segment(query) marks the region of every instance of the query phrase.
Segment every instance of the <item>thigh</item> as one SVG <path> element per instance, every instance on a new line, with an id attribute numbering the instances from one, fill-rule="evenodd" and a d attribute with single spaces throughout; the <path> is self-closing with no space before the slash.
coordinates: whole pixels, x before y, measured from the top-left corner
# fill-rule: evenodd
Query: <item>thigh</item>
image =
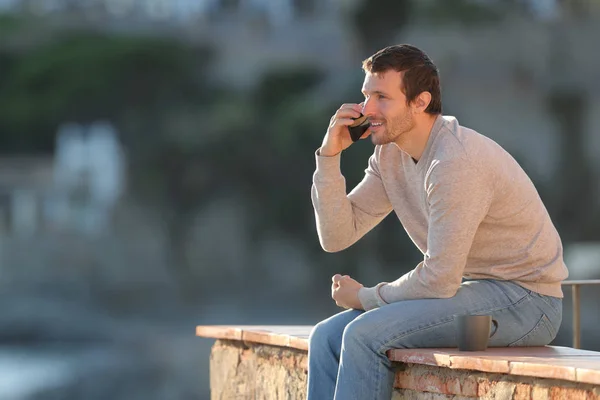
<path id="1" fill-rule="evenodd" d="M 536 323 L 533 316 L 542 314 L 531 302 L 531 292 L 513 283 L 490 280 L 464 282 L 454 297 L 445 299 L 422 299 L 397 302 L 367 312 L 355 318 L 348 326 L 353 335 L 358 335 L 370 343 L 374 350 L 381 351 L 396 348 L 456 347 L 457 343 L 455 331 L 455 316 L 467 314 L 491 314 L 498 323 L 498 327 L 490 342 L 490 346 L 506 346 L 517 340 L 534 327 Z"/>

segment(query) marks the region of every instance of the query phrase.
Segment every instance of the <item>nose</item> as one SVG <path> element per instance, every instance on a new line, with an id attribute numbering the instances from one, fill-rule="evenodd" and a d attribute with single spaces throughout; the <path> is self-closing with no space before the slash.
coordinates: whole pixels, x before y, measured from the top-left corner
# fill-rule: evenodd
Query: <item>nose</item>
<path id="1" fill-rule="evenodd" d="M 374 114 L 374 106 L 372 101 L 369 100 L 371 99 L 366 99 L 366 100 L 361 103 L 360 103 L 362 107 L 362 111 L 363 115 L 369 116 Z"/>

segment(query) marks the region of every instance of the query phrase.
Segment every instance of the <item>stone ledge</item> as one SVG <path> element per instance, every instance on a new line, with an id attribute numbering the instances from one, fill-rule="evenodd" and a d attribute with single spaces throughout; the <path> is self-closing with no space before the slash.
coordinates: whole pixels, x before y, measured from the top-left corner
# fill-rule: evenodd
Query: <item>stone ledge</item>
<path id="1" fill-rule="evenodd" d="M 426 365 L 456 369 L 470 370 L 491 373 L 552 379 L 600 386 L 600 352 L 596 352 L 555 346 L 537 347 L 491 348 L 483 352 L 462 352 L 455 349 L 398 349 L 389 351 L 388 356 L 393 361 L 403 363 Z M 197 326 L 196 331 L 197 336 L 215 339 L 235 340 L 243 342 L 257 343 L 308 351 L 308 339 L 312 326 L 308 325 L 296 326 L 287 325 L 277 326 L 237 326 L 215 325 L 213 326 Z"/>
<path id="2" fill-rule="evenodd" d="M 198 326 L 196 329 L 196 335 L 202 337 L 216 339 L 236 340 L 246 342 L 251 342 L 286 347 L 307 351 L 308 349 L 308 337 L 313 326 L 308 326 L 304 325 L 298 326 L 289 325 L 275 326 L 261 326 L 257 325 L 247 326 L 237 326 L 213 325 L 211 326 Z"/>
<path id="3" fill-rule="evenodd" d="M 287 347 L 236 340 L 218 339 L 212 347 L 210 359 L 210 378 L 211 400 L 302 400 L 306 399 L 307 377 L 307 351 Z M 495 399 L 532 400 L 600 399 L 600 386 L 559 380 L 482 372 L 436 366 L 396 362 L 395 367 L 396 373 L 391 400 L 410 400 L 414 399 L 427 400 L 465 400 L 475 398 L 489 400 Z"/>
<path id="4" fill-rule="evenodd" d="M 556 346 L 535 347 L 491 348 L 483 352 L 462 352 L 455 349 L 405 349 L 389 350 L 388 355 L 391 360 L 399 362 L 427 365 L 457 369 L 474 370 L 483 372 L 554 379 L 587 384 L 600 385 L 600 353 L 596 352 Z"/>

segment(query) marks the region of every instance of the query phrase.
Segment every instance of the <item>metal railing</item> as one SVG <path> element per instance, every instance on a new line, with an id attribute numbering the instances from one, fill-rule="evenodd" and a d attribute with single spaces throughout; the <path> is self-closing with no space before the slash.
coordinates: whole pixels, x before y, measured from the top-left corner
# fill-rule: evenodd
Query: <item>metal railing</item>
<path id="1" fill-rule="evenodd" d="M 595 285 L 600 285 L 600 279 L 598 280 L 578 280 L 566 281 L 562 282 L 562 286 L 570 286 L 572 293 L 572 300 L 573 322 L 573 348 L 578 349 L 580 348 L 581 341 L 580 318 L 580 286 Z"/>

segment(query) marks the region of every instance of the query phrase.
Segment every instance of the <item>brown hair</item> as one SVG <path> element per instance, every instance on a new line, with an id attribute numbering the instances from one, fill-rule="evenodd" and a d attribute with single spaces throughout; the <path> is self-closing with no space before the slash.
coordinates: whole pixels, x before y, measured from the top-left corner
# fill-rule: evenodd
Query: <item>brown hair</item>
<path id="1" fill-rule="evenodd" d="M 393 70 L 403 73 L 403 91 L 406 96 L 408 103 L 412 102 L 421 93 L 427 90 L 431 95 L 431 101 L 425 111 L 430 114 L 442 114 L 442 108 L 440 82 L 438 69 L 428 56 L 421 50 L 413 46 L 404 44 L 385 47 L 363 61 L 362 65 L 363 71 L 375 74 Z"/>

